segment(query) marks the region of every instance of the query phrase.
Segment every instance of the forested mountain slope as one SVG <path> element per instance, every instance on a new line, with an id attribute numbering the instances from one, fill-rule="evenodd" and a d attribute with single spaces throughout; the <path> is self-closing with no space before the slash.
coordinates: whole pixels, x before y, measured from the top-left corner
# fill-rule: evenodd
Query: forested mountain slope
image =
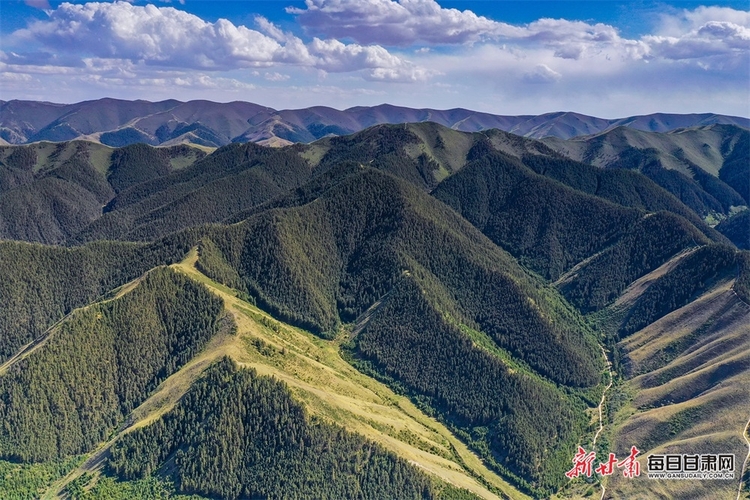
<path id="1" fill-rule="evenodd" d="M 307 181 L 337 169 L 348 162 L 356 162 L 389 172 L 429 191 L 470 162 L 497 150 L 511 155 L 536 172 L 564 183 L 573 188 L 620 204 L 650 211 L 667 210 L 686 218 L 714 241 L 727 242 L 722 236 L 705 225 L 699 215 L 642 175 L 635 172 L 604 170 L 565 159 L 539 142 L 498 131 L 470 134 L 458 132 L 431 123 L 377 126 L 349 137 L 326 139 L 311 145 L 272 149 L 250 144 L 225 146 L 205 158 L 202 151 L 189 147 L 153 148 L 143 144 L 117 149 L 106 148 L 92 143 L 76 142 L 55 145 L 44 143 L 0 150 L 0 173 L 6 173 L 5 182 L 0 187 L 0 234 L 6 238 L 40 242 L 78 244 L 99 239 L 150 240 L 197 224 L 242 219 L 242 214 L 251 213 L 260 205 L 303 187 Z"/>
<path id="2" fill-rule="evenodd" d="M 178 230 L 204 223 L 220 221 L 239 211 L 256 206 L 302 185 L 311 175 L 311 167 L 292 149 L 277 150 L 250 144 L 234 144 L 220 149 L 205 158 L 186 168 L 133 186 L 120 192 L 108 202 L 101 217 L 94 221 L 70 239 L 71 244 L 101 239 L 151 240 Z"/>
<path id="3" fill-rule="evenodd" d="M 226 145 L 209 153 L 189 146 L 159 147 L 139 144 L 116 148 L 81 141 L 0 147 L 0 218 L 3 238 L 62 243 L 65 247 L 1 240 L 0 244 L 0 412 L 7 424 L 0 432 L 0 486 L 30 499 L 44 492 L 78 498 L 124 498 L 135 491 L 174 497 L 250 498 L 254 496 L 444 498 L 600 495 L 585 482 L 565 478 L 578 445 L 624 454 L 629 442 L 650 450 L 680 450 L 692 440 L 741 451 L 740 417 L 748 412 L 742 391 L 748 369 L 743 340 L 747 337 L 748 255 L 740 251 L 747 210 L 736 204 L 714 216 L 727 219 L 714 230 L 705 223 L 704 214 L 634 168 L 603 168 L 569 158 L 541 142 L 500 131 L 462 132 L 434 123 L 377 125 L 352 135 L 274 149 L 250 143 Z M 705 196 L 742 177 L 742 128 L 716 171 L 692 179 Z M 668 485 L 653 489 L 612 479 L 603 483 L 610 495 L 673 494 Z M 208 138 L 208 130 L 193 128 L 183 133 Z M 723 489 L 696 489 L 704 499 Z M 17 214 L 38 214 L 32 223 Z M 191 114 L 211 111 L 196 104 Z M 307 116 L 332 115 L 323 108 Z"/>
<path id="4" fill-rule="evenodd" d="M 34 463 L 88 452 L 105 439 L 121 420 L 144 400 L 159 383 L 182 366 L 201 350 L 214 333 L 222 302 L 202 287 L 169 270 L 158 269 L 149 273 L 130 293 L 76 312 L 53 330 L 45 341 L 24 357 L 4 367 L 0 382 L 0 413 L 5 424 L 0 432 L 0 458 Z"/>
<path id="5" fill-rule="evenodd" d="M 646 214 L 641 211 L 624 207 L 568 187 L 531 171 L 520 162 L 501 153 L 492 153 L 470 163 L 457 174 L 446 180 L 432 194 L 455 209 L 496 243 L 510 251 L 526 265 L 553 281 L 577 264 L 603 251 L 623 243 L 628 234 L 632 245 L 636 239 L 632 235 L 653 234 L 639 226 Z M 694 240 L 706 241 L 705 237 L 685 222 L 681 225 L 680 218 L 661 212 L 653 216 L 669 225 L 682 226 L 683 237 L 664 239 L 664 259 L 651 265 L 658 265 Z M 651 269 L 635 269 L 635 276 L 640 276 Z"/>
<path id="6" fill-rule="evenodd" d="M 746 250 L 750 250 L 750 210 L 746 209 L 731 217 L 721 222 L 715 229 L 720 232 L 739 248 Z"/>
<path id="7" fill-rule="evenodd" d="M 549 137 L 543 141 L 553 149 L 573 159 L 604 168 L 620 168 L 638 170 L 672 193 L 702 217 L 712 214 L 723 216 L 730 215 L 733 207 L 747 205 L 750 201 L 750 161 L 750 131 L 746 128 L 730 125 L 712 125 L 701 127 L 679 129 L 664 133 L 648 133 L 623 127 L 598 134 L 564 141 Z"/>
<path id="8" fill-rule="evenodd" d="M 237 300 L 235 308 L 227 307 L 215 288 L 209 290 L 176 269 L 157 268 L 119 292 L 114 298 L 78 310 L 53 330 L 46 340 L 0 371 L 3 394 L 0 404 L 6 426 L 0 441 L 2 458 L 42 464 L 30 466 L 32 471 L 56 462 L 67 468 L 81 454 L 91 457 L 59 483 L 37 482 L 43 490 L 65 492 L 73 498 L 124 498 L 137 491 L 166 497 L 173 483 L 177 491 L 226 498 L 247 498 L 261 494 L 286 496 L 291 491 L 300 498 L 338 497 L 349 493 L 375 499 L 381 495 L 403 498 L 476 498 L 466 490 L 453 487 L 426 474 L 382 446 L 324 420 L 312 419 L 280 381 L 245 370 L 238 371 L 228 359 L 209 367 L 211 361 L 229 353 L 246 362 L 251 356 L 268 356 L 277 350 L 256 336 L 260 327 L 278 343 L 282 325 L 248 309 L 251 305 Z M 26 491 L 13 477 L 24 470 L 0 459 L 0 467 L 12 472 L 0 482 L 11 496 Z M 203 461 L 217 457 L 200 448 L 218 443 L 225 448 L 222 457 L 235 456 L 235 462 L 222 458 L 215 469 Z M 176 437 L 161 430 L 176 418 L 186 446 L 170 447 Z M 459 473 L 453 480 L 469 485 L 487 498 L 496 498 L 487 490 Z M 313 343 L 299 335 L 288 346 L 298 352 L 309 351 Z M 98 472 L 105 463 L 111 477 L 144 479 L 116 484 Z M 250 441 L 243 444 L 227 437 L 227 427 L 237 423 L 236 431 Z M 99 404 L 92 404 L 91 394 L 103 394 Z M 162 459 L 172 464 L 166 470 L 156 466 Z M 307 370 L 307 385 L 318 370 Z M 129 449 L 146 439 L 146 448 Z M 248 468 L 229 470 L 233 462 Z M 279 366 L 271 360 L 259 367 Z M 433 460 L 441 460 L 440 455 L 424 454 Z M 415 419 L 411 425 L 420 433 L 419 424 Z M 147 439 L 160 439 L 156 448 Z M 407 441 L 423 438 L 412 433 Z M 38 481 L 27 473 L 27 482 Z M 104 441 L 105 450 L 95 449 Z M 220 433 L 207 438 L 205 433 Z M 245 399 L 237 399 L 239 390 Z"/>
<path id="9" fill-rule="evenodd" d="M 224 358 L 207 369 L 203 376 L 176 405 L 157 422 L 127 434 L 114 447 L 107 467 L 124 479 L 145 478 L 169 460 L 172 476 L 181 491 L 228 499 L 251 498 L 287 499 L 304 492 L 304 497 L 325 499 L 356 498 L 434 498 L 438 496 L 429 478 L 413 466 L 377 445 L 340 427 L 318 421 L 311 421 L 283 383 L 273 378 L 260 376 L 252 369 L 238 369 L 230 359 Z"/>
<path id="10" fill-rule="evenodd" d="M 564 466 L 565 444 L 574 434 L 559 430 L 567 425 L 572 429 L 582 426 L 580 404 L 538 377 L 576 388 L 597 385 L 601 361 L 592 338 L 575 314 L 556 297 L 553 291 L 525 274 L 510 257 L 440 203 L 406 183 L 376 170 L 363 168 L 322 194 L 317 200 L 300 207 L 270 210 L 210 235 L 212 245 L 205 247 L 198 265 L 209 275 L 248 292 L 264 307 L 291 321 L 329 337 L 340 321 L 352 321 L 380 299 L 383 303 L 356 337 L 351 354 L 362 359 L 370 369 L 423 401 L 452 425 L 469 432 L 477 427 L 504 424 L 517 430 L 502 447 L 530 450 L 524 459 L 513 453 L 493 458 L 533 487 L 551 487 L 556 483 L 554 471 Z M 474 347 L 467 329 L 474 330 L 529 368 L 517 373 L 495 356 Z M 558 416 L 567 424 L 533 421 L 534 405 L 558 407 Z M 422 323 L 431 334 L 422 350 L 408 330 Z M 454 365 L 466 380 L 444 381 L 444 365 Z M 501 437 L 495 431 L 486 436 L 477 435 L 477 445 L 488 445 Z M 414 379 L 414 372 L 404 370 L 408 365 L 424 375 L 421 380 Z M 528 468 L 526 458 L 543 466 Z M 536 402 L 522 413 L 518 404 L 527 405 Z M 394 327 L 402 329 L 400 336 L 390 333 Z M 556 434 L 559 444 L 549 440 Z M 503 408 L 517 408 L 511 414 Z M 487 379 L 487 369 L 495 374 Z M 479 392 L 466 392 L 472 386 Z"/>
<path id="11" fill-rule="evenodd" d="M 0 362 L 4 361 L 24 345 L 41 336 L 47 329 L 74 309 L 95 301 L 113 289 L 131 281 L 155 266 L 170 263 L 181 258 L 195 239 L 195 235 L 189 231 L 149 245 L 113 242 L 97 242 L 71 249 L 10 241 L 0 241 L 0 301 L 3 305 L 0 317 Z"/>
<path id="12" fill-rule="evenodd" d="M 131 185 L 159 177 L 193 162 L 206 155 L 203 151 L 185 146 L 157 149 L 139 145 L 116 150 L 91 142 L 76 141 L 67 143 L 41 143 L 20 147 L 0 147 L 0 238 L 51 243 L 63 243 L 102 215 L 102 208 L 120 191 Z"/>

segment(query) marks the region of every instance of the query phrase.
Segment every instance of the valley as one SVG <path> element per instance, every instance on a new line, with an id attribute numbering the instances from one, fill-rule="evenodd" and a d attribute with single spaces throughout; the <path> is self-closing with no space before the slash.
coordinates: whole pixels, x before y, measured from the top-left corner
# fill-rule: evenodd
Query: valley
<path id="1" fill-rule="evenodd" d="M 85 473 L 101 473 L 108 449 L 124 434 L 153 423 L 173 407 L 208 366 L 224 357 L 230 357 L 243 367 L 251 367 L 262 375 L 270 376 L 287 384 L 296 398 L 303 402 L 312 415 L 341 424 L 378 443 L 449 483 L 472 492 L 481 498 L 528 498 L 483 465 L 480 459 L 438 422 L 424 414 L 407 399 L 394 393 L 386 386 L 356 371 L 340 357 L 339 346 L 343 339 L 323 341 L 308 333 L 275 320 L 251 304 L 237 298 L 238 292 L 212 281 L 196 269 L 197 253 L 194 248 L 183 261 L 171 267 L 205 285 L 224 301 L 224 307 L 236 323 L 236 333 L 218 333 L 200 354 L 161 384 L 154 393 L 131 413 L 118 433 L 92 453 L 79 467 L 51 486 L 44 498 L 55 498 L 65 490 L 65 486 Z"/>
<path id="2" fill-rule="evenodd" d="M 744 160 L 750 132 L 741 125 L 708 120 L 679 130 L 646 131 L 625 123 L 586 121 L 588 136 L 536 139 L 482 126 L 498 122 L 458 114 L 468 133 L 431 122 L 376 125 L 353 132 L 331 129 L 322 136 L 279 147 L 239 143 L 106 146 L 100 141 L 42 142 L 0 147 L 0 369 L 0 488 L 16 498 L 283 498 L 299 491 L 302 498 L 677 498 L 735 498 L 747 454 L 745 430 L 750 409 L 750 254 L 744 244 L 748 199 L 743 180 L 750 167 Z M 732 481 L 670 481 L 645 478 L 648 453 L 734 453 L 737 463 Z M 566 478 L 578 446 L 595 451 L 598 459 L 639 446 L 642 476 L 631 479 L 619 475 Z M 160 114 L 199 104 L 166 102 L 135 105 L 130 120 L 153 104 L 165 108 L 142 120 L 156 126 Z M 239 135 L 240 114 L 203 103 L 203 109 Z M 381 109 L 378 120 L 407 119 L 412 111 Z M 527 117 L 536 132 L 561 126 Z M 207 138 L 208 131 L 197 126 L 183 133 Z M 306 116 L 334 116 L 330 110 L 318 109 Z M 350 118 L 372 112 L 346 110 Z"/>

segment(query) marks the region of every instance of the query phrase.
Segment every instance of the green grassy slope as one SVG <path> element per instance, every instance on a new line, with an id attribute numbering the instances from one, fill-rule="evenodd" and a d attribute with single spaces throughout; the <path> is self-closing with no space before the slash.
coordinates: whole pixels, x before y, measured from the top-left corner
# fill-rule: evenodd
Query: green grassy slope
<path id="1" fill-rule="evenodd" d="M 258 376 L 254 370 L 238 369 L 227 357 L 210 367 L 174 408 L 156 422 L 126 435 L 113 448 L 107 467 L 122 478 L 137 478 L 146 476 L 166 462 L 179 490 L 230 499 L 258 497 L 280 499 L 294 497 L 315 498 L 438 498 L 429 478 L 413 466 L 377 445 L 340 427 L 308 419 L 302 406 L 294 401 L 286 385 L 270 377 Z"/>

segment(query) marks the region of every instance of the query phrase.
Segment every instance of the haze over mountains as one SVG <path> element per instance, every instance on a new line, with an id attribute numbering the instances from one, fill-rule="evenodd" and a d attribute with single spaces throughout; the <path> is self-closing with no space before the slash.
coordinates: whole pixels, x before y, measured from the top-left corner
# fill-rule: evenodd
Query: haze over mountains
<path id="1" fill-rule="evenodd" d="M 595 134 L 618 127 L 655 132 L 666 132 L 680 128 L 719 124 L 726 124 L 750 127 L 750 119 L 709 113 L 682 115 L 661 113 L 617 119 L 603 119 L 570 112 L 559 112 L 533 116 L 502 116 L 461 109 L 442 110 L 405 108 L 385 104 L 372 107 L 354 107 L 342 111 L 325 107 L 314 107 L 296 110 L 278 110 L 246 102 L 217 103 L 208 101 L 193 101 L 183 102 L 172 100 L 157 102 L 102 99 L 72 104 L 59 104 L 31 101 L 0 101 L 0 140 L 14 145 L 39 141 L 66 141 L 76 139 L 86 139 L 117 147 L 139 142 L 155 145 L 170 145 L 186 143 L 217 147 L 234 142 L 258 142 L 263 144 L 280 145 L 296 142 L 310 142 L 329 135 L 347 135 L 378 124 L 432 121 L 456 130 L 471 132 L 490 129 L 497 129 L 532 138 L 555 137 L 563 139 L 584 135 Z"/>
<path id="2" fill-rule="evenodd" d="M 0 341 L 0 486 L 22 498 L 62 494 L 75 499 L 148 498 L 148 492 L 170 498 L 467 498 L 593 497 L 618 498 L 656 497 L 735 498 L 743 471 L 738 457 L 733 481 L 663 481 L 597 476 L 569 481 L 565 474 L 578 446 L 623 458 L 634 444 L 641 450 L 642 470 L 648 453 L 748 453 L 743 435 L 750 407 L 750 255 L 746 250 L 750 130 L 736 124 L 705 124 L 669 132 L 645 132 L 621 127 L 574 140 L 526 138 L 496 129 L 465 132 L 433 122 L 374 125 L 353 134 L 275 148 L 244 141 L 213 149 L 185 144 L 157 147 L 137 143 L 115 148 L 93 141 L 44 142 L 0 147 Z M 152 103 L 129 103 L 135 111 L 120 115 L 120 101 L 106 101 L 111 105 L 96 123 L 139 123 L 137 114 Z M 94 118 L 74 111 L 46 130 L 63 132 Z M 198 127 L 177 136 L 208 134 Z"/>

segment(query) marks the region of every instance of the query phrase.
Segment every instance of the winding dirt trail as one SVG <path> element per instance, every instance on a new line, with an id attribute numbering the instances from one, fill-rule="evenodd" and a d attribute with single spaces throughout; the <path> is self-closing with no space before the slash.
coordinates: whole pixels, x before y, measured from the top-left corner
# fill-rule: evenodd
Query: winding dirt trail
<path id="1" fill-rule="evenodd" d="M 600 345 L 601 352 L 607 364 L 607 367 L 609 379 L 609 384 L 605 388 L 603 392 L 601 400 L 598 406 L 599 420 L 600 426 L 593 439 L 592 446 L 595 446 L 598 438 L 604 427 L 603 422 L 603 404 L 604 406 L 607 391 L 610 389 L 613 383 L 613 378 L 611 368 L 611 364 L 602 346 Z"/>
<path id="2" fill-rule="evenodd" d="M 607 392 L 611 387 L 613 383 L 612 367 L 610 362 L 603 347 L 600 344 L 600 349 L 607 365 L 607 369 L 609 378 L 609 383 L 603 391 L 601 400 L 598 406 L 599 420 L 600 426 L 594 437 L 592 444 L 592 447 L 596 445 L 597 440 L 604 428 L 603 419 L 603 406 L 605 402 Z M 602 481 L 600 485 L 602 489 L 600 500 L 604 500 L 606 489 Z"/>

